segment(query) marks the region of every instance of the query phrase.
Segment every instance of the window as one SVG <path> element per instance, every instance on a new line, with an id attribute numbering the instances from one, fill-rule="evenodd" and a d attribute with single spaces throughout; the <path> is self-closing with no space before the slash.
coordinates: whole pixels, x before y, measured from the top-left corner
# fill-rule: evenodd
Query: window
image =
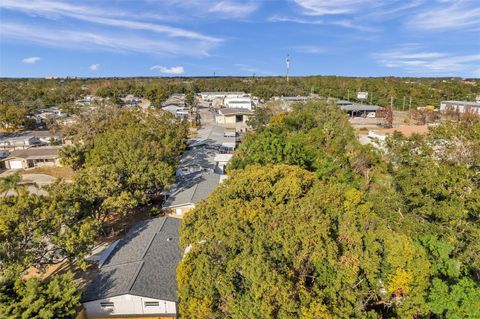
<path id="1" fill-rule="evenodd" d="M 102 308 L 112 308 L 114 307 L 114 303 L 112 302 L 101 302 L 100 305 Z"/>
<path id="2" fill-rule="evenodd" d="M 157 301 L 146 301 L 145 303 L 145 307 L 159 307 L 159 302 Z"/>

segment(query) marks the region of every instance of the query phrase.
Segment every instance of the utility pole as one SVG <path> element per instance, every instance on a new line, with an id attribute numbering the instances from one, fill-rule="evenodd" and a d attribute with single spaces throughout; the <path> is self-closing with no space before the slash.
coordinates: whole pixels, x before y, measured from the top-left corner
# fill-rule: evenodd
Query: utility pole
<path id="1" fill-rule="evenodd" d="M 289 81 L 289 73 L 291 58 L 290 60 L 290 56 L 288 53 L 285 62 L 286 60 L 286 79 L 288 83 Z"/>
<path id="2" fill-rule="evenodd" d="M 412 102 L 412 98 L 410 95 L 409 102 L 409 110 L 411 110 Z"/>
<path id="3" fill-rule="evenodd" d="M 348 90 L 347 93 L 348 91 L 347 96 L 347 101 L 349 101 L 350 92 L 349 88 Z"/>
<path id="4" fill-rule="evenodd" d="M 405 111 L 405 108 L 406 96 L 403 97 L 402 111 Z"/>

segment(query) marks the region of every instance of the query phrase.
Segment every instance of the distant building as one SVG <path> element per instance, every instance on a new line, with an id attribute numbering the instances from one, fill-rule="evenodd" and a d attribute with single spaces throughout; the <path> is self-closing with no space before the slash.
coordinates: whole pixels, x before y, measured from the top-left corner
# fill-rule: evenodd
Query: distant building
<path id="1" fill-rule="evenodd" d="M 129 94 L 123 98 L 120 99 L 124 102 L 125 106 L 128 106 L 135 107 L 139 105 L 141 101 L 141 98 L 135 96 L 131 94 Z"/>
<path id="2" fill-rule="evenodd" d="M 34 146 L 46 145 L 53 141 L 60 142 L 61 140 L 60 136 L 50 133 L 50 131 L 45 130 L 43 131 L 23 131 L 14 133 L 4 134 L 0 134 L 0 148 L 7 148 L 11 149 L 22 148 L 28 148 Z"/>
<path id="3" fill-rule="evenodd" d="M 452 111 L 462 113 L 471 113 L 480 115 L 480 103 L 478 102 L 456 101 L 442 101 L 440 105 L 440 111 L 443 113 L 450 111 Z"/>
<path id="4" fill-rule="evenodd" d="M 180 105 L 173 104 L 169 104 L 162 107 L 162 110 L 169 112 L 178 117 L 182 119 L 184 119 L 188 118 L 189 112 L 188 108 L 184 106 Z"/>
<path id="5" fill-rule="evenodd" d="M 56 167 L 61 166 L 58 158 L 60 147 L 38 147 L 32 148 L 19 150 L 15 150 L 10 153 L 8 157 L 3 160 L 7 169 L 25 169 L 39 167 Z"/>
<path id="6" fill-rule="evenodd" d="M 185 94 L 172 94 L 169 98 L 162 103 L 161 102 L 162 108 L 167 106 L 174 105 L 175 105 L 179 107 L 185 107 Z"/>
<path id="7" fill-rule="evenodd" d="M 252 99 L 248 96 L 244 96 L 246 97 L 226 97 L 224 100 L 224 106 L 227 108 L 238 108 L 252 110 L 254 106 Z"/>
<path id="8" fill-rule="evenodd" d="M 249 96 L 244 92 L 201 92 L 199 94 L 203 101 L 210 102 L 211 102 L 216 99 L 234 98 L 238 98 L 246 96 Z"/>
<path id="9" fill-rule="evenodd" d="M 375 118 L 378 111 L 382 109 L 382 107 L 375 105 L 361 104 L 355 103 L 348 101 L 343 100 L 339 100 L 335 103 L 343 110 L 346 111 L 349 116 L 352 117 L 366 117 Z"/>
<path id="10" fill-rule="evenodd" d="M 99 272 L 87 287 L 82 299 L 87 319 L 106 318 L 178 318 L 178 303 L 176 273 L 176 269 L 184 253 L 179 244 L 179 228 L 182 220 L 171 217 L 160 217 L 138 223 L 132 227 L 124 237 L 110 246 L 102 255 L 99 262 Z"/>
<path id="11" fill-rule="evenodd" d="M 216 122 L 220 124 L 226 124 L 245 123 L 248 121 L 249 117 L 253 116 L 253 111 L 247 109 L 239 108 L 224 108 L 226 109 L 222 109 L 218 110 L 218 114 L 216 116 Z"/>

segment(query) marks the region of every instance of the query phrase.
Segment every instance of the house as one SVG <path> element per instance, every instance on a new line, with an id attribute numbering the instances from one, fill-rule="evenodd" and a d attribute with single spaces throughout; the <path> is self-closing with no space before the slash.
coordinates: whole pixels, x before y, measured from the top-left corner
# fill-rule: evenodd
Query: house
<path id="1" fill-rule="evenodd" d="M 243 97 L 226 97 L 224 100 L 224 106 L 227 108 L 238 108 L 252 110 L 253 106 L 254 106 L 251 98 L 247 96 Z"/>
<path id="2" fill-rule="evenodd" d="M 53 134 L 46 130 L 42 131 L 23 131 L 14 133 L 6 134 L 0 134 L 0 148 L 27 148 L 33 146 L 39 146 L 48 144 L 53 141 L 58 142 L 62 141 L 59 135 Z"/>
<path id="3" fill-rule="evenodd" d="M 456 101 L 442 101 L 440 105 L 440 111 L 443 113 L 447 113 L 445 112 L 452 111 L 462 113 L 471 113 L 480 115 L 480 103 L 478 102 Z"/>
<path id="4" fill-rule="evenodd" d="M 180 217 L 187 212 L 193 209 L 197 203 L 206 198 L 216 187 L 219 184 L 221 175 L 210 170 L 206 171 L 202 170 L 181 177 L 177 177 L 177 182 L 173 185 L 172 190 L 164 191 L 163 194 L 166 198 L 162 210 L 172 215 Z"/>
<path id="5" fill-rule="evenodd" d="M 216 116 L 216 122 L 219 124 L 227 124 L 242 123 L 246 123 L 251 115 L 252 116 L 254 115 L 253 111 L 243 108 L 224 108 L 226 109 L 222 109 L 218 110 L 218 114 Z"/>
<path id="6" fill-rule="evenodd" d="M 24 169 L 38 167 L 56 167 L 61 166 L 58 156 L 61 147 L 57 146 L 50 147 L 35 147 L 19 150 L 12 151 L 8 157 L 3 160 L 7 169 Z"/>
<path id="7" fill-rule="evenodd" d="M 162 108 L 169 105 L 176 105 L 180 107 L 185 107 L 185 99 L 186 95 L 184 94 L 173 94 L 162 103 L 161 104 Z"/>
<path id="8" fill-rule="evenodd" d="M 184 106 L 173 104 L 169 104 L 162 107 L 162 110 L 169 112 L 178 117 L 181 119 L 189 118 L 188 117 L 189 113 L 190 113 L 188 108 Z"/>
<path id="9" fill-rule="evenodd" d="M 176 273 L 177 266 L 183 256 L 183 252 L 179 244 L 179 228 L 182 220 L 172 217 L 160 217 L 136 223 L 122 239 L 112 244 L 102 255 L 99 262 L 99 272 L 87 287 L 82 299 L 83 305 L 87 319 L 108 318 L 128 318 L 132 319 L 149 318 L 178 318 L 178 303 Z"/>

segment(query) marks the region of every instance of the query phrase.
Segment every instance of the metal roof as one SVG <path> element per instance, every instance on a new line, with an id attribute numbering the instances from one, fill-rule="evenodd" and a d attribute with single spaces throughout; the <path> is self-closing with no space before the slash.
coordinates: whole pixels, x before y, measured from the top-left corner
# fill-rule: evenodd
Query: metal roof
<path id="1" fill-rule="evenodd" d="M 445 103 L 461 105 L 475 107 L 480 107 L 480 103 L 476 102 L 462 101 L 449 100 L 451 101 L 443 101 L 440 103 Z"/>
<path id="2" fill-rule="evenodd" d="M 104 262 L 95 278 L 89 283 L 81 302 L 93 301 L 126 294 L 176 302 L 178 301 L 176 275 L 176 268 L 182 257 L 183 252 L 179 244 L 179 228 L 182 220 L 172 217 L 160 217 L 136 223 L 129 231 L 116 245 Z"/>
<path id="3" fill-rule="evenodd" d="M 382 108 L 380 106 L 372 105 L 353 104 L 351 105 L 339 105 L 340 108 L 345 111 L 377 111 Z"/>
<path id="4" fill-rule="evenodd" d="M 253 111 L 243 108 L 223 108 L 225 109 L 220 109 L 219 112 L 220 113 L 225 116 L 232 115 L 252 115 L 254 114 Z"/>

